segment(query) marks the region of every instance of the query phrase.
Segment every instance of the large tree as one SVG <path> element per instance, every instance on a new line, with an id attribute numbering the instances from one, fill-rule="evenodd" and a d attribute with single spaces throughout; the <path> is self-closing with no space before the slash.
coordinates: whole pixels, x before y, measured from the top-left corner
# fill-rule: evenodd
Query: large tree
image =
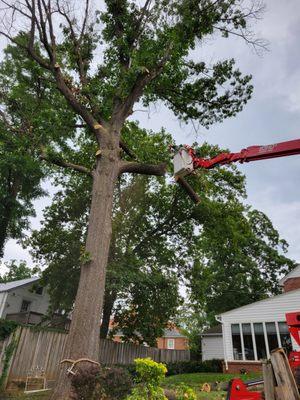
<path id="1" fill-rule="evenodd" d="M 107 337 L 109 322 L 115 305 L 121 301 L 123 306 L 118 308 L 118 321 L 124 321 L 123 314 L 128 307 L 139 309 L 141 313 L 136 313 L 135 321 L 131 320 L 130 330 L 140 330 L 142 341 L 153 344 L 175 312 L 179 299 L 177 287 L 177 275 L 182 267 L 193 259 L 188 255 L 194 225 L 189 216 L 191 212 L 185 205 L 185 197 L 181 192 L 180 188 L 168 185 L 163 177 L 158 183 L 155 179 L 137 175 L 119 178 L 114 194 L 113 221 L 113 229 L 108 262 L 103 315 L 101 327 L 101 337 Z M 61 177 L 57 176 L 56 182 L 61 188 L 54 197 L 53 202 L 45 211 L 41 229 L 33 232 L 28 241 L 32 248 L 32 255 L 46 268 L 43 274 L 44 282 L 48 285 L 51 297 L 51 311 L 60 310 L 68 311 L 72 310 L 80 273 L 80 259 L 85 256 L 83 252 L 90 204 L 91 178 L 69 172 Z M 124 130 L 124 138 L 130 143 L 130 135 L 135 131 L 135 137 L 139 136 L 144 148 L 140 153 L 133 142 L 130 146 L 141 160 L 145 155 L 153 161 L 164 154 L 166 159 L 171 157 L 167 146 L 173 143 L 170 136 L 163 131 L 155 133 L 141 129 L 134 123 L 129 123 Z M 160 288 L 147 304 L 138 292 L 138 286 L 143 287 L 145 292 L 155 293 L 155 281 Z M 144 320 L 142 310 L 147 311 L 147 319 L 153 319 L 152 330 L 141 329 Z M 87 165 L 89 155 L 81 144 L 81 155 Z M 181 204 L 175 209 L 171 210 L 171 204 L 175 204 L 175 200 Z M 176 261 L 179 251 L 183 258 L 181 262 Z M 170 219 L 173 214 L 173 227 Z M 77 140 L 80 147 L 80 135 Z M 158 146 L 162 150 L 157 154 Z M 130 329 L 127 323 L 127 334 Z M 160 303 L 159 313 L 157 307 Z"/>
<path id="2" fill-rule="evenodd" d="M 151 343 L 174 314 L 176 302 L 171 294 L 177 295 L 177 290 L 158 290 L 156 296 L 151 296 L 156 280 L 162 289 L 161 272 L 166 277 L 164 282 L 173 281 L 167 274 L 173 273 L 173 278 L 177 277 L 178 284 L 187 285 L 192 308 L 206 322 L 214 323 L 216 314 L 263 298 L 269 295 L 278 293 L 278 277 L 294 267 L 294 263 L 284 255 L 288 245 L 280 237 L 265 214 L 255 210 L 245 204 L 246 186 L 245 178 L 234 165 L 217 168 L 190 178 L 201 195 L 201 205 L 194 206 L 188 202 L 184 193 L 167 178 L 156 182 L 152 178 L 136 177 L 119 180 L 115 193 L 113 216 L 113 230 L 109 256 L 101 334 L 105 338 L 112 312 L 117 312 L 117 321 L 126 332 L 125 337 L 132 340 L 139 331 L 141 340 Z M 79 278 L 80 250 L 84 243 L 88 216 L 90 189 L 90 180 L 84 177 L 71 174 L 68 179 L 66 175 L 58 181 L 63 189 L 57 193 L 51 206 L 46 209 L 41 229 L 32 233 L 29 243 L 32 247 L 32 255 L 45 266 L 44 279 L 50 290 L 53 309 L 72 310 Z M 156 134 L 138 128 L 135 123 L 130 123 L 124 133 L 127 142 L 133 129 L 143 142 L 143 151 L 147 150 L 147 155 L 154 154 L 158 145 L 168 158 L 168 144 L 172 144 L 171 138 L 163 131 Z M 221 152 L 218 147 L 204 144 L 200 148 L 202 156 L 212 157 Z M 156 330 L 152 329 L 152 337 L 143 328 L 151 318 L 156 324 Z M 142 296 L 150 292 L 148 301 Z M 136 147 L 132 144 L 134 151 L 141 157 Z M 136 311 L 128 316 L 129 309 Z M 164 308 L 156 307 L 160 302 Z M 144 287 L 142 293 L 138 286 Z"/>
<path id="3" fill-rule="evenodd" d="M 111 221 L 114 188 L 119 175 L 126 173 L 161 175 L 165 172 L 165 164 L 155 165 L 125 160 L 120 151 L 120 147 L 131 154 L 121 137 L 124 124 L 134 110 L 134 105 L 140 100 L 146 105 L 161 99 L 182 120 L 194 119 L 207 126 L 212 123 L 234 115 L 240 111 L 251 95 L 250 76 L 244 76 L 235 68 L 232 60 L 221 61 L 210 67 L 201 62 L 194 62 L 189 55 L 199 41 L 203 41 L 216 32 L 244 36 L 248 19 L 254 16 L 260 4 L 247 7 L 242 0 L 146 1 L 141 7 L 136 1 L 122 0 L 106 0 L 104 9 L 93 12 L 89 0 L 82 1 L 38 0 L 12 1 L 0 0 L 3 15 L 1 33 L 27 52 L 29 57 L 50 74 L 58 90 L 76 115 L 79 122 L 86 126 L 86 135 L 93 139 L 98 148 L 95 158 L 95 163 L 91 171 L 82 166 L 81 171 L 86 170 L 92 177 L 91 203 L 86 243 L 73 317 L 65 351 L 66 356 L 72 358 L 86 357 L 96 359 L 99 348 L 98 331 L 101 315 L 112 226 Z M 70 384 L 62 369 L 52 399 L 70 399 Z M 21 38 L 12 36 L 13 32 L 22 32 Z"/>

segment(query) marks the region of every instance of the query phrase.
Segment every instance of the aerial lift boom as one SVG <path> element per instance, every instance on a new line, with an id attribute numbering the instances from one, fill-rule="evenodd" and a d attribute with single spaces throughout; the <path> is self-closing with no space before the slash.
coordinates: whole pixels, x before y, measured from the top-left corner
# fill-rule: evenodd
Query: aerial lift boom
<path id="1" fill-rule="evenodd" d="M 288 141 L 269 145 L 255 146 L 251 146 L 242 150 L 238 153 L 222 153 L 210 159 L 199 157 L 195 150 L 191 147 L 187 145 L 180 146 L 179 149 L 173 148 L 175 154 L 173 159 L 175 180 L 181 185 L 195 203 L 199 203 L 200 199 L 189 184 L 183 177 L 191 174 L 198 169 L 211 169 L 217 166 L 229 164 L 236 162 L 242 163 L 300 154 L 300 139 Z M 235 378 L 230 381 L 226 399 L 229 400 L 262 400 L 263 396 L 261 392 L 255 392 L 247 389 L 251 386 L 255 386 L 262 383 L 262 380 L 251 382 L 244 382 L 239 379 Z M 286 314 L 286 320 L 290 334 L 294 339 L 299 347 L 300 345 L 300 312 L 296 312 Z M 300 369 L 300 352 L 296 351 L 292 351 L 289 355 L 289 363 L 299 385 Z"/>
<path id="2" fill-rule="evenodd" d="M 199 157 L 193 148 L 187 145 L 181 146 L 174 156 L 173 162 L 174 164 L 174 175 L 176 180 L 186 191 L 195 203 L 198 203 L 200 200 L 198 196 L 187 182 L 183 178 L 199 168 L 206 169 L 211 169 L 220 165 L 230 164 L 236 162 L 242 163 L 275 158 L 300 154 L 300 139 L 297 139 L 274 144 L 251 146 L 236 153 L 222 153 L 210 159 Z"/>

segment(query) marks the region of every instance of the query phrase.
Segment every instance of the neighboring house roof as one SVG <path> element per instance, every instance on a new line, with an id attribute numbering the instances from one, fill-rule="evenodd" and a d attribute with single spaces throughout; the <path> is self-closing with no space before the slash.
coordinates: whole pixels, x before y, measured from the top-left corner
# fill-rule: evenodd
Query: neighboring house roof
<path id="1" fill-rule="evenodd" d="M 206 330 L 200 335 L 202 336 L 222 336 L 222 326 L 223 325 L 219 324 Z"/>
<path id="2" fill-rule="evenodd" d="M 24 286 L 28 284 L 33 283 L 39 280 L 41 278 L 37 277 L 33 277 L 31 278 L 30 278 L 14 281 L 0 284 L 0 292 L 7 292 L 22 286 Z"/>
<path id="3" fill-rule="evenodd" d="M 276 296 L 271 297 L 255 302 L 243 306 L 238 308 L 236 308 L 220 314 L 216 316 L 216 320 L 221 322 L 221 318 L 223 315 L 227 315 L 231 313 L 236 313 L 245 310 L 247 310 L 247 308 L 253 308 L 253 306 L 258 307 L 263 304 L 274 301 L 276 299 L 282 299 L 285 297 L 291 297 L 289 296 L 299 293 L 300 295 L 300 289 L 295 289 L 295 290 L 283 293 Z"/>
<path id="4" fill-rule="evenodd" d="M 171 329 L 165 329 L 164 332 L 163 337 L 172 338 L 186 338 L 186 336 L 182 334 L 178 331 L 175 329 L 169 330 Z"/>
<path id="5" fill-rule="evenodd" d="M 291 278 L 293 278 L 300 277 L 300 264 L 290 272 L 279 281 L 279 285 L 282 286 L 283 286 L 286 281 Z"/>

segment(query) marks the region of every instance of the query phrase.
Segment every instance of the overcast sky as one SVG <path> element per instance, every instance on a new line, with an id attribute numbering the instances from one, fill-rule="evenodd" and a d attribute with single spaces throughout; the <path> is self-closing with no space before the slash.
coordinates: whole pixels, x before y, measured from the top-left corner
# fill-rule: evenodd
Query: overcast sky
<path id="1" fill-rule="evenodd" d="M 243 73 L 253 74 L 254 93 L 253 98 L 239 115 L 209 129 L 201 129 L 198 135 L 197 141 L 206 141 L 237 151 L 251 145 L 273 143 L 300 138 L 300 54 L 299 50 L 300 34 L 300 0 L 266 0 L 266 10 L 262 19 L 254 27 L 257 36 L 269 41 L 269 51 L 259 56 L 239 38 L 225 39 L 219 38 L 197 49 L 197 58 L 214 61 L 232 56 Z M 264 212 L 270 217 L 274 225 L 290 245 L 288 256 L 300 262 L 300 155 L 284 158 L 251 163 L 238 167 L 246 174 L 248 196 L 247 203 Z M 147 113 L 136 112 L 133 117 L 139 120 L 142 126 L 156 130 L 163 126 L 174 135 L 178 143 L 192 143 L 195 139 L 195 133 L 192 126 L 180 125 L 174 116 L 162 106 L 155 106 Z M 23 249 L 15 241 L 11 240 L 6 245 L 5 260 L 15 259 L 19 260 L 23 259 L 32 264 L 28 251 Z M 43 207 L 51 202 L 49 197 L 36 202 L 37 216 L 32 222 L 32 228 L 38 227 Z M 46 183 L 47 188 L 51 194 L 54 190 Z"/>

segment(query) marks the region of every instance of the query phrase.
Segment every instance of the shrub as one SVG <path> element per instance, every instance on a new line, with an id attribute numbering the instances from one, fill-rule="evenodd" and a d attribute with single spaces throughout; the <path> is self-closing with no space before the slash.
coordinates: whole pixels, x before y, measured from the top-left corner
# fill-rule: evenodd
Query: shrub
<path id="1" fill-rule="evenodd" d="M 136 370 L 137 376 L 136 380 L 138 383 L 141 382 L 146 384 L 150 384 L 159 386 L 164 379 L 167 372 L 167 369 L 165 365 L 161 363 L 158 363 L 149 358 L 145 358 L 143 359 L 135 359 Z"/>
<path id="2" fill-rule="evenodd" d="M 121 364 L 115 364 L 116 369 L 117 368 L 121 368 L 127 371 L 132 378 L 132 379 L 136 378 L 137 375 L 136 370 L 136 365 L 132 364 L 127 365 Z"/>
<path id="3" fill-rule="evenodd" d="M 157 363 L 149 358 L 135 360 L 136 372 L 136 385 L 133 389 L 131 393 L 127 398 L 127 400 L 167 400 L 164 394 L 164 390 L 160 385 L 165 377 L 167 370 L 165 365 L 161 363 Z"/>
<path id="4" fill-rule="evenodd" d="M 187 385 L 182 384 L 176 387 L 176 400 L 197 400 L 197 398 L 196 394 L 193 389 L 187 386 Z"/>
<path id="5" fill-rule="evenodd" d="M 213 359 L 215 360 L 209 360 L 201 362 L 197 361 L 186 361 L 171 363 L 167 363 L 167 370 L 168 370 L 167 374 L 168 376 L 180 374 L 185 373 L 197 373 L 206 372 L 215 373 L 222 372 L 222 360 Z"/>
<path id="6" fill-rule="evenodd" d="M 132 393 L 125 399 L 128 400 L 168 400 L 166 396 L 164 394 L 164 390 L 160 387 L 153 387 L 150 385 L 137 385 L 137 386 L 133 388 Z"/>
<path id="7" fill-rule="evenodd" d="M 132 381 L 129 374 L 126 370 L 119 368 L 102 368 L 98 366 L 92 365 L 91 366 L 79 368 L 76 374 L 73 376 L 71 381 L 74 392 L 73 396 L 74 400 L 123 400 L 129 393 L 132 386 Z"/>
<path id="8" fill-rule="evenodd" d="M 17 322 L 3 319 L 0 319 L 0 341 L 2 341 L 6 339 L 19 325 Z"/>
<path id="9" fill-rule="evenodd" d="M 130 392 L 133 384 L 132 380 L 129 374 L 125 369 L 116 367 L 110 368 L 105 368 L 100 376 L 100 385 L 102 389 L 105 394 L 107 399 L 112 399 L 121 400 L 125 398 Z"/>
<path id="10" fill-rule="evenodd" d="M 91 365 L 87 367 L 82 367 L 78 368 L 77 372 L 72 378 L 71 383 L 74 390 L 73 396 L 74 400 L 96 400 L 100 399 L 102 394 L 101 391 L 100 386 L 98 382 L 100 375 L 101 370 L 99 366 Z"/>

